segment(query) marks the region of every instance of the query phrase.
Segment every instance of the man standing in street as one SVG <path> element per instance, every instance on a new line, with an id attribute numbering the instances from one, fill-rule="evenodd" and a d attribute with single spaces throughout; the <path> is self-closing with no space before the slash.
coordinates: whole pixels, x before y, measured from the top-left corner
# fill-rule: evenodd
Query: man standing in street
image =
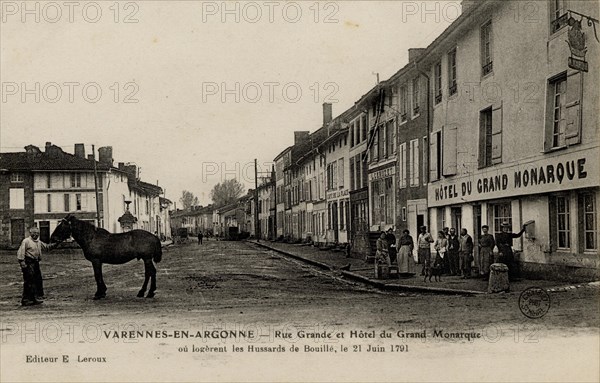
<path id="1" fill-rule="evenodd" d="M 42 303 L 44 297 L 43 282 L 39 263 L 41 259 L 42 250 L 52 250 L 57 244 L 46 244 L 39 240 L 39 229 L 34 226 L 29 229 L 30 236 L 23 240 L 17 252 L 17 258 L 22 270 L 24 282 L 23 289 L 23 293 L 21 302 L 23 306 L 28 306 Z"/>
<path id="2" fill-rule="evenodd" d="M 459 256 L 459 252 L 460 244 L 458 236 L 456 232 L 455 228 L 451 228 L 449 232 L 448 239 L 448 258 L 450 271 L 450 275 L 461 275 L 460 269 Z"/>
<path id="3" fill-rule="evenodd" d="M 198 244 L 201 245 L 202 245 L 203 235 L 202 231 L 199 231 L 198 234 Z"/>
<path id="4" fill-rule="evenodd" d="M 397 257 L 396 238 L 394 232 L 392 228 L 389 228 L 386 235 L 386 240 L 388 244 L 388 251 L 391 263 L 395 264 L 396 262 L 397 264 Z"/>
<path id="5" fill-rule="evenodd" d="M 421 275 L 425 275 L 425 269 L 431 267 L 431 251 L 430 244 L 434 242 L 433 238 L 431 236 L 427 231 L 427 226 L 420 226 L 420 232 L 417 239 L 418 251 L 418 263 L 423 264 L 422 268 Z"/>
<path id="6" fill-rule="evenodd" d="M 506 221 L 501 224 L 501 233 L 496 234 L 496 239 L 495 241 L 499 251 L 497 262 L 503 263 L 507 265 L 509 270 L 509 278 L 513 280 L 515 276 L 515 271 L 514 256 L 512 248 L 513 242 L 513 238 L 517 238 L 521 237 L 527 227 L 524 225 L 519 233 L 512 233 L 510 230 L 512 225 Z"/>
<path id="7" fill-rule="evenodd" d="M 460 265 L 462 272 L 462 279 L 470 278 L 471 273 L 471 263 L 473 260 L 473 254 L 472 256 L 473 248 L 473 241 L 471 236 L 467 232 L 466 228 L 461 229 L 461 234 L 459 240 L 460 245 L 459 250 Z"/>

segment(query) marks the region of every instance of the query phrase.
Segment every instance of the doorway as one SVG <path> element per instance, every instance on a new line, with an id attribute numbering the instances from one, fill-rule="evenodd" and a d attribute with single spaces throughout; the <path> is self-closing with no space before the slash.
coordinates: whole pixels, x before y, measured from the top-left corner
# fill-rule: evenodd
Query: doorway
<path id="1" fill-rule="evenodd" d="M 49 221 L 41 221 L 39 222 L 40 236 L 40 240 L 45 243 L 49 243 L 50 241 L 50 225 Z"/>

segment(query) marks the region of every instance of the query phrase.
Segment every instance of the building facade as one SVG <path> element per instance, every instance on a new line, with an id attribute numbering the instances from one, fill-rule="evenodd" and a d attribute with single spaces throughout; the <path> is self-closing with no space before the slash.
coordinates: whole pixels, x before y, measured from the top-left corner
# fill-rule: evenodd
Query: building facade
<path id="1" fill-rule="evenodd" d="M 569 44 L 576 45 L 577 31 L 580 14 L 598 19 L 598 6 L 592 2 L 580 1 L 535 2 L 539 10 L 536 23 L 527 23 L 515 19 L 511 2 L 480 1 L 471 3 L 462 16 L 428 47 L 418 66 L 426 68 L 431 81 L 433 116 L 430 134 L 430 179 L 428 201 L 431 222 L 436 230 L 446 226 L 468 229 L 476 241 L 483 223 L 489 225 L 491 233 L 499 233 L 501 222 L 508 221 L 516 233 L 529 221 L 524 237 L 513 241 L 523 275 L 589 278 L 597 276 L 598 265 L 599 148 L 598 89 L 600 66 L 598 61 L 600 44 L 590 38 L 586 47 L 590 71 L 573 69 Z"/>

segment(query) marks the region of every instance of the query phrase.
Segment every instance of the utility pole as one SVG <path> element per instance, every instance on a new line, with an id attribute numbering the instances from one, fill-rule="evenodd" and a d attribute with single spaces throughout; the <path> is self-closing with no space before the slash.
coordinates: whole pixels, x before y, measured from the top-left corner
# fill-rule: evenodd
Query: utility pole
<path id="1" fill-rule="evenodd" d="M 100 204 L 98 186 L 98 178 L 97 165 L 95 157 L 95 145 L 92 145 L 93 160 L 94 168 L 95 193 L 96 199 L 96 216 L 97 226 L 99 229 L 100 225 Z"/>
<path id="2" fill-rule="evenodd" d="M 259 226 L 258 207 L 258 178 L 257 159 L 254 160 L 255 176 L 255 182 L 254 201 L 255 209 L 254 225 L 255 235 L 258 240 L 260 240 L 260 234 L 258 226 Z"/>

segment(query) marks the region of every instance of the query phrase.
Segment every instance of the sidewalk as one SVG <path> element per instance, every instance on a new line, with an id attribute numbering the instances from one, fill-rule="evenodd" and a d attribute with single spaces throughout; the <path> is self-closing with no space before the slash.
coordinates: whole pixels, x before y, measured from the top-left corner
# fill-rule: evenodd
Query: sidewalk
<path id="1" fill-rule="evenodd" d="M 266 241 L 247 240 L 249 242 L 282 253 L 293 258 L 298 259 L 323 269 L 337 272 L 347 278 L 357 280 L 384 290 L 421 292 L 428 293 L 469 295 L 486 294 L 488 285 L 487 281 L 478 278 L 462 279 L 457 276 L 442 276 L 441 282 L 428 282 L 424 282 L 420 275 L 420 265 L 417 265 L 417 274 L 413 277 L 383 280 L 374 278 L 374 266 L 361 259 L 347 258 L 344 252 L 335 252 L 327 250 L 320 250 L 315 247 L 297 244 L 289 244 Z M 546 280 L 533 280 L 521 279 L 510 283 L 511 292 L 519 293 L 532 286 L 543 288 L 549 291 L 558 291 L 562 289 L 571 289 L 581 287 L 587 287 L 587 284 L 572 286 L 565 286 L 569 283 Z"/>

